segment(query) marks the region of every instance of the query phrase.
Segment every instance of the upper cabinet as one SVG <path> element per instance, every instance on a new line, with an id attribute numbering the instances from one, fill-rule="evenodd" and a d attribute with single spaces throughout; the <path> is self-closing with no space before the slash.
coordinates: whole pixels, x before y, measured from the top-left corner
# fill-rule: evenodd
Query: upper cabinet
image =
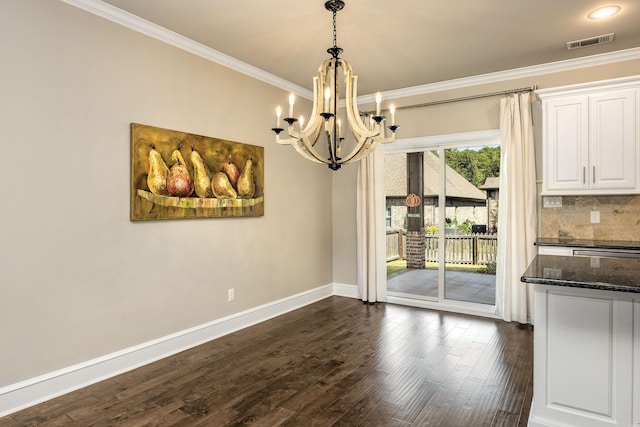
<path id="1" fill-rule="evenodd" d="M 640 194 L 640 95 L 640 76 L 536 91 L 542 101 L 543 117 L 543 174 L 542 195 Z"/>

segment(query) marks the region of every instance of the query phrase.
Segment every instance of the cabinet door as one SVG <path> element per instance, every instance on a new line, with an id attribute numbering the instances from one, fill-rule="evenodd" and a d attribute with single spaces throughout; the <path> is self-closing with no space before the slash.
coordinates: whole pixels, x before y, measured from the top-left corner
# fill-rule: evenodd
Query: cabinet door
<path id="1" fill-rule="evenodd" d="M 633 389 L 632 393 L 633 397 L 633 412 L 632 426 L 636 427 L 640 426 L 640 299 L 634 299 L 633 304 L 633 323 L 634 321 L 633 330 Z"/>
<path id="2" fill-rule="evenodd" d="M 636 108 L 635 101 L 636 94 L 634 90 L 622 90 L 593 95 L 589 96 L 589 108 L 590 166 L 586 174 L 589 179 L 589 186 L 593 189 L 636 189 L 636 150 L 635 137 L 636 121 L 635 112 Z"/>
<path id="3" fill-rule="evenodd" d="M 632 421 L 633 359 L 633 304 L 626 295 L 620 293 L 535 285 L 534 372 L 534 397 L 529 426 L 571 426 L 590 427 L 613 426 L 630 426 Z"/>
<path id="4" fill-rule="evenodd" d="M 543 188 L 548 191 L 579 190 L 588 188 L 587 172 L 588 156 L 588 104 L 587 97 L 579 96 L 566 98 L 549 100 L 545 105 L 545 137 L 543 167 L 544 171 Z"/>

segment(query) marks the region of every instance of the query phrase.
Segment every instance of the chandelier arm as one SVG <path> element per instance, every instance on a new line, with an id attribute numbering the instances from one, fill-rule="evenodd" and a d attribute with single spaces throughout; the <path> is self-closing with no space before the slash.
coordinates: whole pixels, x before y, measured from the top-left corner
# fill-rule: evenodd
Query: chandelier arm
<path id="1" fill-rule="evenodd" d="M 347 82 L 347 100 L 352 101 L 347 103 L 347 118 L 355 138 L 358 142 L 353 150 L 343 160 L 344 163 L 350 163 L 359 160 L 372 151 L 377 143 L 387 143 L 395 140 L 395 134 L 390 138 L 386 138 L 384 132 L 384 127 L 380 124 L 374 124 L 374 129 L 368 129 L 361 120 L 357 102 L 357 76 L 353 75 L 350 65 L 346 64 L 345 71 Z"/>
<path id="2" fill-rule="evenodd" d="M 294 140 L 295 142 L 291 144 L 295 151 L 308 160 L 318 163 L 323 164 L 327 164 L 327 161 L 322 158 L 318 154 L 315 150 L 307 151 L 306 146 L 300 142 L 302 140 Z"/>
<path id="3" fill-rule="evenodd" d="M 309 149 L 313 148 L 317 142 L 320 136 L 322 129 L 322 122 L 320 122 L 318 126 L 302 134 L 301 137 L 304 141 L 305 146 L 309 145 Z"/>
<path id="4" fill-rule="evenodd" d="M 359 152 L 354 156 L 351 158 L 345 160 L 344 163 L 347 164 L 356 162 L 360 160 L 371 152 L 372 152 L 371 148 L 374 144 L 370 144 L 368 148 L 365 148 Z"/>
<path id="5" fill-rule="evenodd" d="M 328 67 L 331 60 L 325 60 L 318 69 L 317 76 L 313 78 L 314 85 L 314 101 L 310 120 L 302 133 L 305 140 L 305 145 L 308 145 L 308 149 L 315 146 L 325 122 L 324 118 L 320 114 L 323 110 L 323 101 L 324 93 L 323 89 L 326 83 L 326 69 Z"/>
<path id="6" fill-rule="evenodd" d="M 317 163 L 321 163 L 328 164 L 323 158 L 313 147 L 309 142 L 308 138 L 300 133 L 292 131 L 289 132 L 290 138 L 286 139 L 285 142 L 280 142 L 291 145 L 300 155 L 309 160 L 313 161 Z"/>
<path id="7" fill-rule="evenodd" d="M 315 135 L 307 130 L 309 128 L 305 128 L 305 132 L 295 132 L 290 128 L 288 132 L 288 138 L 282 138 L 278 135 L 276 135 L 276 143 L 282 145 L 293 145 L 303 139 L 308 140 L 313 140 L 318 138 L 319 134 L 317 130 Z M 315 144 L 315 140 L 311 145 Z M 308 137 L 311 136 L 311 138 Z"/>
<path id="8" fill-rule="evenodd" d="M 320 134 L 320 130 L 323 125 L 324 119 L 323 121 L 319 115 L 317 116 L 321 119 L 313 118 L 307 125 L 304 129 L 298 132 L 294 131 L 292 126 L 288 131 L 289 136 L 295 139 L 305 139 L 307 142 L 312 141 L 309 145 L 310 147 L 314 146 Z"/>
<path id="9" fill-rule="evenodd" d="M 276 135 L 276 143 L 282 145 L 292 145 L 292 144 L 295 140 L 292 138 L 281 139 L 279 135 Z"/>
<path id="10" fill-rule="evenodd" d="M 379 132 L 368 129 L 366 125 L 361 120 L 357 102 L 357 83 L 358 77 L 354 75 L 351 67 L 348 62 L 343 60 L 343 66 L 344 70 L 346 91 L 345 95 L 345 108 L 347 115 L 347 120 L 357 140 L 361 136 L 375 137 Z"/>
<path id="11" fill-rule="evenodd" d="M 315 148 L 315 145 L 321 133 L 321 128 L 323 124 L 323 120 L 316 120 L 314 128 L 310 128 L 310 126 L 305 127 L 303 131 L 296 133 L 291 125 L 288 132 L 290 137 L 288 140 L 290 145 L 292 145 L 296 151 L 308 159 L 321 163 L 328 164 L 329 162 L 322 157 Z"/>
<path id="12" fill-rule="evenodd" d="M 321 120 L 320 113 L 322 110 L 322 85 L 321 81 L 322 77 L 321 73 L 322 65 L 321 65 L 318 71 L 317 76 L 313 77 L 314 101 L 311 114 L 310 119 L 305 128 L 301 131 L 303 134 L 308 133 L 313 129 L 314 129 L 318 126 L 317 122 Z"/>
<path id="13" fill-rule="evenodd" d="M 362 136 L 356 140 L 358 141 L 356 145 L 351 152 L 347 155 L 342 158 L 342 163 L 348 163 L 352 161 L 356 157 L 360 158 L 359 154 L 362 150 L 366 150 L 366 144 L 369 143 L 370 145 L 373 138 L 369 136 Z"/>
<path id="14" fill-rule="evenodd" d="M 311 153 L 313 146 L 318 138 L 320 133 L 320 129 L 324 122 L 324 121 L 318 112 L 322 110 L 322 99 L 320 95 L 322 84 L 322 78 L 321 71 L 324 64 L 319 67 L 318 76 L 313 78 L 314 84 L 314 99 L 315 101 L 312 108 L 311 118 L 304 128 L 299 132 L 295 132 L 292 124 L 287 128 L 288 138 L 281 138 L 277 133 L 276 138 L 276 142 L 281 145 L 292 145 L 295 149 L 300 140 L 304 140 L 304 148 Z M 321 157 L 315 153 L 317 158 Z M 308 141 L 313 141 L 310 145 Z"/>
<path id="15" fill-rule="evenodd" d="M 320 157 L 318 153 L 315 151 L 314 147 L 320 134 L 320 125 L 315 128 L 310 130 L 307 126 L 302 132 L 296 132 L 292 130 L 289 131 L 290 140 L 297 142 L 302 144 L 307 151 L 312 152 L 317 156 Z"/>
<path id="16" fill-rule="evenodd" d="M 320 136 L 324 122 L 324 121 L 319 114 L 318 116 L 313 118 L 307 126 L 300 132 L 295 132 L 292 128 L 288 132 L 291 138 L 295 143 L 290 144 L 295 148 L 298 147 L 302 150 L 303 149 L 315 158 L 323 163 L 326 163 L 321 155 L 315 150 L 315 145 Z"/>
<path id="17" fill-rule="evenodd" d="M 377 137 L 373 138 L 372 142 L 367 146 L 359 152 L 349 159 L 345 159 L 344 163 L 352 163 L 360 160 L 364 157 L 373 152 L 378 145 L 379 144 L 384 144 L 393 142 L 395 139 L 394 137 L 384 138 Z"/>

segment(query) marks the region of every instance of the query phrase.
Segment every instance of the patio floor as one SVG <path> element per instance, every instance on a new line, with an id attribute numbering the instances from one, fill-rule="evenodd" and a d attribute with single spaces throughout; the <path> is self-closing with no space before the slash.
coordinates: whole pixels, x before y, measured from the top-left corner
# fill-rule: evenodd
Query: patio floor
<path id="1" fill-rule="evenodd" d="M 495 275 L 468 272 L 446 271 L 445 276 L 445 293 L 447 299 L 493 305 L 495 301 Z M 391 275 L 387 279 L 387 291 L 427 297 L 438 298 L 438 270 L 432 269 L 408 269 Z"/>

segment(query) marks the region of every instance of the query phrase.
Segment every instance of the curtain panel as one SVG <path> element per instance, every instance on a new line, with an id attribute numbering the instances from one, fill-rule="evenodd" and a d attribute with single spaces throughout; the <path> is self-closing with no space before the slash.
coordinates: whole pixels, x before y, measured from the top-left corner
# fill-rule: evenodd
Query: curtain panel
<path id="1" fill-rule="evenodd" d="M 531 115 L 531 93 L 527 92 L 507 96 L 500 100 L 501 161 L 498 224 L 498 247 L 496 279 L 496 314 L 506 321 L 516 321 L 522 323 L 533 323 L 533 293 L 529 285 L 521 282 L 520 277 L 536 254 L 534 243 L 537 237 L 536 179 L 533 130 Z"/>
<path id="2" fill-rule="evenodd" d="M 362 301 L 372 303 L 386 300 L 386 241 L 385 218 L 385 201 L 384 186 L 385 182 L 384 165 L 384 149 L 379 145 L 373 152 L 365 157 L 359 162 L 357 180 L 357 250 L 358 290 Z"/>

